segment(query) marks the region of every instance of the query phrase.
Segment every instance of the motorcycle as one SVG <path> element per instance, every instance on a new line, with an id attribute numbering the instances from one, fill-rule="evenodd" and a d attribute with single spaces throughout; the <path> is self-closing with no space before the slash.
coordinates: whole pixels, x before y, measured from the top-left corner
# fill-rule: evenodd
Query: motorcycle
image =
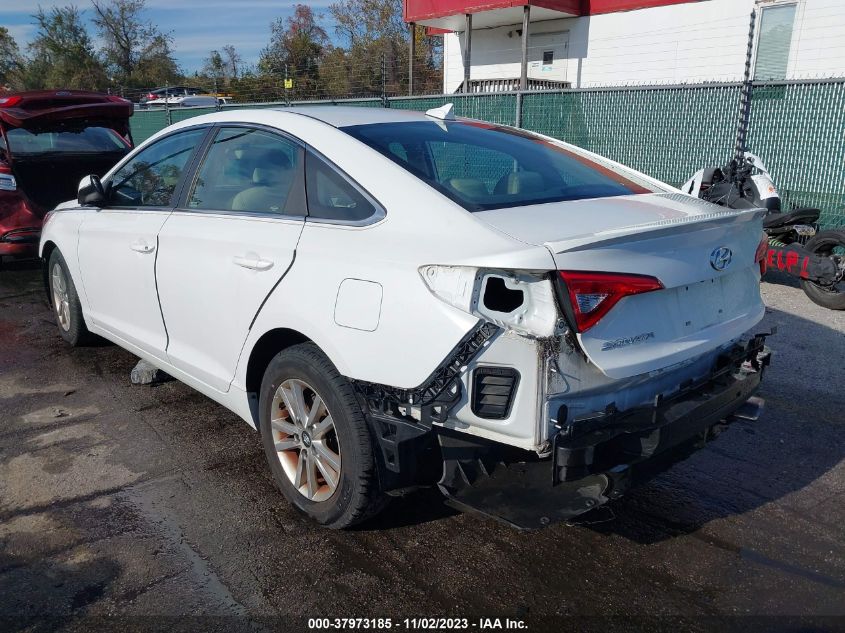
<path id="1" fill-rule="evenodd" d="M 769 242 L 764 262 L 765 269 L 775 269 L 799 278 L 801 286 L 807 296 L 816 304 L 833 310 L 845 310 L 845 229 L 819 230 L 818 220 L 821 210 L 813 208 L 796 208 L 790 211 L 782 212 L 780 196 L 763 162 L 752 153 L 744 152 L 741 159 L 734 159 L 728 166 L 701 169 L 681 187 L 684 192 L 722 206 L 739 209 L 750 208 L 763 208 L 768 211 L 762 223 Z"/>

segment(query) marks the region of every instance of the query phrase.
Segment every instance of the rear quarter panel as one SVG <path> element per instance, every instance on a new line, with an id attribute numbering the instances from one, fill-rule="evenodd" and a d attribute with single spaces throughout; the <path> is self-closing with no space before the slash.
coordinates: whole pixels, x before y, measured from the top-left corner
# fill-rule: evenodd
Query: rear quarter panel
<path id="1" fill-rule="evenodd" d="M 290 114 L 297 135 L 326 156 L 375 198 L 386 211 L 386 218 L 373 225 L 365 227 L 330 225 L 311 219 L 306 222 L 291 269 L 273 292 L 259 314 L 247 340 L 234 383 L 242 389 L 245 383 L 246 361 L 257 340 L 268 330 L 283 327 L 295 329 L 316 342 L 328 355 L 342 373 L 348 377 L 405 388 L 417 387 L 427 378 L 478 320 L 434 297 L 420 277 L 419 267 L 430 264 L 549 270 L 555 265 L 546 248 L 523 244 L 491 228 L 383 156 L 340 131 L 321 122 Z M 339 287 L 347 278 L 380 284 L 382 290 L 377 327 L 371 331 L 341 326 L 335 318 Z"/>

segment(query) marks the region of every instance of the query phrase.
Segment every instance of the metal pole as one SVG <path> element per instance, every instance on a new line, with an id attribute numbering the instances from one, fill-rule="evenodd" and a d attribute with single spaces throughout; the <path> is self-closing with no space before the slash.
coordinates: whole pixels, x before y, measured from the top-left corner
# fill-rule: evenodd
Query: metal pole
<path id="1" fill-rule="evenodd" d="M 522 91 L 527 90 L 528 86 L 527 68 L 528 58 L 528 44 L 529 34 L 530 12 L 530 5 L 526 4 L 524 7 L 523 16 L 521 62 L 520 89 Z"/>
<path id="2" fill-rule="evenodd" d="M 289 77 L 288 72 L 288 65 L 285 61 L 284 68 L 284 74 L 285 74 L 283 86 L 286 104 L 287 107 L 290 107 L 290 102 L 288 84 Z"/>
<path id="3" fill-rule="evenodd" d="M 464 74 L 463 93 L 469 93 L 470 89 L 471 49 L 472 18 L 472 14 L 465 14 L 466 23 L 465 30 L 464 55 Z"/>
<path id="4" fill-rule="evenodd" d="M 753 88 L 751 77 L 751 67 L 755 29 L 756 13 L 753 9 L 750 15 L 750 20 L 747 51 L 743 82 L 740 93 L 740 110 L 738 122 L 734 157 L 736 161 L 741 161 L 747 148 L 747 137 L 751 108 L 751 100 Z"/>
<path id="5" fill-rule="evenodd" d="M 381 79 L 381 92 L 382 106 L 386 108 L 389 107 L 389 103 L 387 99 L 386 90 L 386 52 L 382 52 Z"/>
<path id="6" fill-rule="evenodd" d="M 170 95 L 168 86 L 165 86 L 165 106 L 166 120 L 168 126 L 172 124 L 172 119 L 171 112 L 169 106 L 169 101 Z"/>
<path id="7" fill-rule="evenodd" d="M 409 96 L 412 96 L 414 92 L 414 61 L 416 54 L 416 24 L 412 21 L 409 25 L 410 34 L 409 51 L 409 64 L 408 69 L 409 69 L 408 92 Z"/>

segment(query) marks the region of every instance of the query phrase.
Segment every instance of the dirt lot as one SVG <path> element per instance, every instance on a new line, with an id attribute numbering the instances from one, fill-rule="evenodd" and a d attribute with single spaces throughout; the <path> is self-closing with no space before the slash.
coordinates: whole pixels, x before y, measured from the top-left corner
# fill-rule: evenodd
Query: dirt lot
<path id="1" fill-rule="evenodd" d="M 761 422 L 737 424 L 707 448 L 619 502 L 590 526 L 556 526 L 527 534 L 445 507 L 434 490 L 399 499 L 376 521 L 354 531 L 332 532 L 317 528 L 294 511 L 273 487 L 256 432 L 225 410 L 177 381 L 153 387 L 131 386 L 128 375 L 136 359 L 113 345 L 73 350 L 61 342 L 43 298 L 38 269 L 20 266 L 0 271 L 0 619 L 0 629 L 81 629 L 125 626 L 230 630 L 234 628 L 305 629 L 308 617 L 464 616 L 475 627 L 477 616 L 507 615 L 523 618 L 532 630 L 653 628 L 664 623 L 667 629 L 845 630 L 845 376 L 845 314 L 818 309 L 790 284 L 763 284 L 768 313 L 763 328 L 777 325 L 780 333 L 769 341 L 777 353 L 762 392 L 768 406 Z"/>

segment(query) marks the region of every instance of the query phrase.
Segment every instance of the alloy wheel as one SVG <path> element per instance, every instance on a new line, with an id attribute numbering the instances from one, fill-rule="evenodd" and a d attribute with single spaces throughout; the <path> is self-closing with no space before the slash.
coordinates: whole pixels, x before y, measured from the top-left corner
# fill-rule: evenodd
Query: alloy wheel
<path id="1" fill-rule="evenodd" d="M 320 502 L 330 498 L 337 488 L 341 474 L 341 451 L 333 418 L 323 399 L 311 385 L 301 379 L 287 379 L 279 386 L 273 397 L 270 424 L 277 457 L 286 475 L 296 490 L 311 501 Z"/>
<path id="2" fill-rule="evenodd" d="M 52 294 L 54 307 L 60 327 L 66 332 L 70 330 L 71 322 L 68 292 L 68 286 L 64 270 L 60 264 L 55 263 L 52 270 Z"/>

